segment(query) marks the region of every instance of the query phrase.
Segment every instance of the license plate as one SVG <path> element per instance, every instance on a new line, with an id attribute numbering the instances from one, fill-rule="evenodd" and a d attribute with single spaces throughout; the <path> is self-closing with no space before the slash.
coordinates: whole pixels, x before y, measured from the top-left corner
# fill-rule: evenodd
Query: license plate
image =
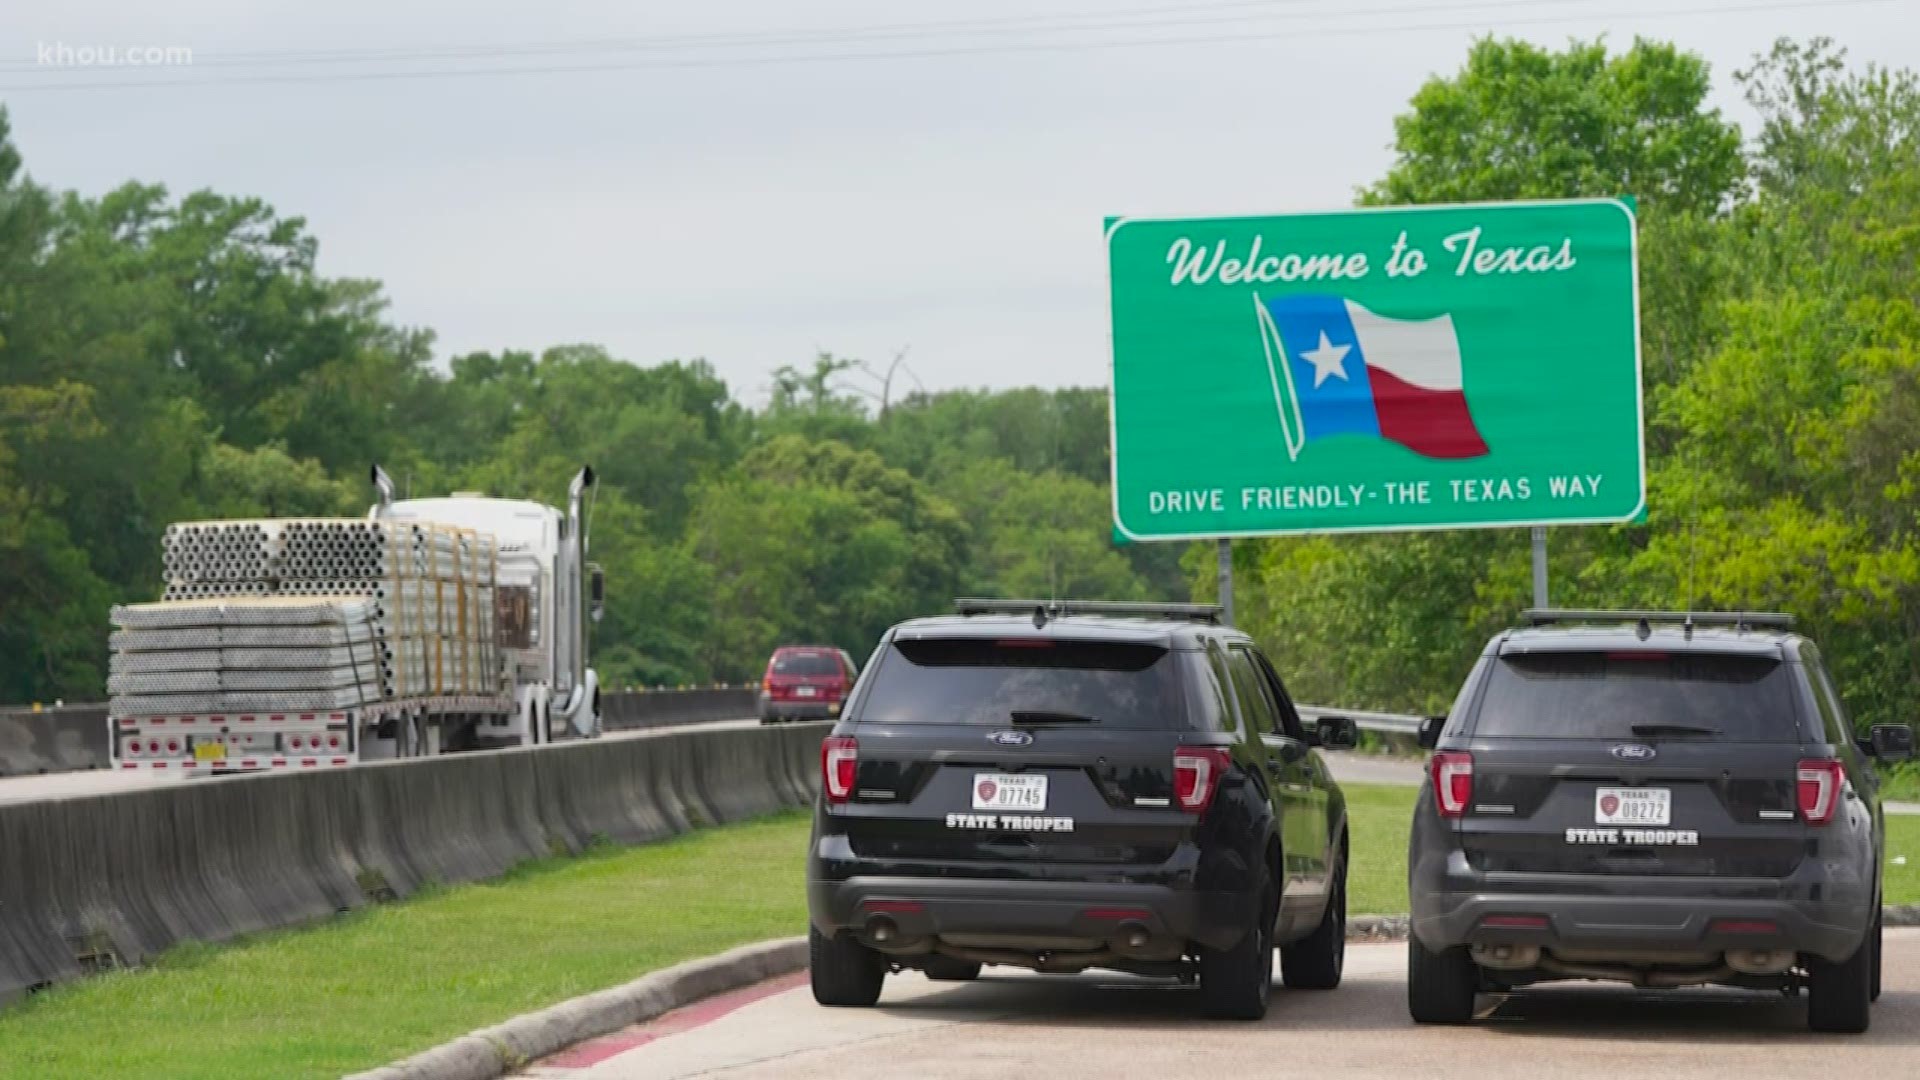
<path id="1" fill-rule="evenodd" d="M 227 748 L 224 742 L 197 742 L 194 748 L 194 754 L 197 761 L 220 761 L 225 760 L 227 753 Z"/>
<path id="2" fill-rule="evenodd" d="M 1595 792 L 1595 820 L 1598 825 L 1634 825 L 1665 826 L 1671 823 L 1671 789 L 1600 787 Z"/>
<path id="3" fill-rule="evenodd" d="M 807 686 L 803 686 L 796 689 L 796 694 L 798 697 L 809 698 L 816 697 L 818 692 L 816 688 Z"/>
<path id="4" fill-rule="evenodd" d="M 1048 777 L 1041 775 L 1011 774 L 975 774 L 972 796 L 972 807 L 976 810 L 1000 810 L 1041 811 L 1046 809 Z"/>

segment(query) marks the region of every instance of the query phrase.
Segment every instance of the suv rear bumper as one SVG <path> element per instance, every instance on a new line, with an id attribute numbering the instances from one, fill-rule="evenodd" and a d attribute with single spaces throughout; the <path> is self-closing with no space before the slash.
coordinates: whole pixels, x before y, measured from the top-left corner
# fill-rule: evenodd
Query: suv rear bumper
<path id="1" fill-rule="evenodd" d="M 842 702 L 835 700 L 775 700 L 762 693 L 759 706 L 762 717 L 784 720 L 820 720 L 833 719 L 839 716 Z"/>
<path id="2" fill-rule="evenodd" d="M 1217 950 L 1235 945 L 1255 919 L 1254 900 L 1250 894 L 1188 890 L 1148 884 L 991 879 L 861 876 L 839 881 L 808 880 L 810 920 L 824 934 L 865 931 L 880 916 L 895 924 L 900 941 L 957 936 L 984 946 L 1043 951 L 1041 944 L 1054 941 L 1059 949 L 1090 948 L 1112 940 L 1134 924 L 1144 926 L 1157 944 L 1195 942 Z"/>
<path id="3" fill-rule="evenodd" d="M 1716 952 L 1731 949 L 1786 949 L 1840 963 L 1855 953 L 1873 923 L 1873 900 L 1868 886 L 1816 880 L 1807 862 L 1794 877 L 1781 880 L 1572 875 L 1482 874 L 1466 868 L 1464 858 L 1453 852 L 1445 872 L 1414 873 L 1412 931 L 1431 950 L 1472 943 L 1536 945 L 1546 949 L 1632 949 L 1683 952 Z M 1538 916 L 1547 919 L 1546 929 L 1483 926 L 1489 916 Z M 1766 933 L 1761 927 L 1723 928 L 1722 923 L 1772 923 L 1778 930 Z"/>

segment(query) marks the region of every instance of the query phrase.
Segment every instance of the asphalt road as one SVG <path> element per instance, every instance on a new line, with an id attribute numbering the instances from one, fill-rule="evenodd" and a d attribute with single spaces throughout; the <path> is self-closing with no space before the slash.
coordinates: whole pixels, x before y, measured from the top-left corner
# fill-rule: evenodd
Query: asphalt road
<path id="1" fill-rule="evenodd" d="M 164 775 L 152 771 L 120 772 L 109 770 L 84 771 L 0 779 L 0 803 L 21 802 L 114 793 L 163 784 L 226 782 L 237 777 Z M 717 730 L 757 727 L 758 720 L 749 718 L 675 727 L 609 732 L 604 738 L 617 739 L 654 737 L 669 731 Z"/>
<path id="2" fill-rule="evenodd" d="M 536 1064 L 521 1075 L 550 1080 L 670 1080 L 688 1077 L 948 1080 L 1034 1076 L 1119 1078 L 1363 1076 L 1513 1080 L 1620 1080 L 1641 1077 L 1734 1078 L 1911 1075 L 1920 1033 L 1920 931 L 1888 931 L 1885 993 L 1875 1010 L 1873 1030 L 1864 1036 L 1815 1036 L 1804 1029 L 1804 1004 L 1775 995 L 1716 990 L 1645 992 L 1596 984 L 1575 984 L 1502 999 L 1484 997 L 1482 1022 L 1461 1028 L 1415 1027 L 1404 1005 L 1405 944 L 1350 945 L 1345 985 L 1330 993 L 1276 991 L 1268 1018 L 1252 1025 L 1199 1019 L 1193 991 L 1121 975 L 1039 976 L 992 968 L 973 984 L 939 984 L 914 975 L 891 976 L 879 1007 L 861 1011 L 817 1007 L 799 975 L 706 1002 Z"/>

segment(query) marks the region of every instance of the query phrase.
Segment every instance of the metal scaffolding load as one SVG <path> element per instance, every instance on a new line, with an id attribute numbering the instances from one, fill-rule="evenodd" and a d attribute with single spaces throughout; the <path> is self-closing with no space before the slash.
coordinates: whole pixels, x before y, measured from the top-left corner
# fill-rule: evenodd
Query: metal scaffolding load
<path id="1" fill-rule="evenodd" d="M 167 584 L 161 602 L 114 608 L 110 689 L 114 716 L 338 710 L 413 698 L 500 693 L 500 670 L 493 633 L 498 548 L 490 535 L 430 523 L 332 519 L 187 522 L 168 527 L 162 551 Z"/>

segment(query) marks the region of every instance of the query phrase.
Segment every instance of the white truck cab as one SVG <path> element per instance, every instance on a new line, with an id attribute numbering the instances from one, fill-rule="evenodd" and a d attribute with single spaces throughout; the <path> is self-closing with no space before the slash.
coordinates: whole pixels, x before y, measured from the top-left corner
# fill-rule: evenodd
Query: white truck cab
<path id="1" fill-rule="evenodd" d="M 567 512 L 536 502 L 460 491 L 448 497 L 394 500 L 391 480 L 376 465 L 373 479 L 382 496 L 368 516 L 377 520 L 434 522 L 489 533 L 497 540 L 496 639 L 503 669 L 501 675 L 519 707 L 511 714 L 483 717 L 475 734 L 482 745 L 520 745 L 596 736 L 602 731 L 598 674 L 587 664 L 591 624 L 601 617 L 605 584 L 599 567 L 587 561 L 589 546 L 583 495 L 595 483 L 591 467 L 583 468 L 571 484 Z"/>

